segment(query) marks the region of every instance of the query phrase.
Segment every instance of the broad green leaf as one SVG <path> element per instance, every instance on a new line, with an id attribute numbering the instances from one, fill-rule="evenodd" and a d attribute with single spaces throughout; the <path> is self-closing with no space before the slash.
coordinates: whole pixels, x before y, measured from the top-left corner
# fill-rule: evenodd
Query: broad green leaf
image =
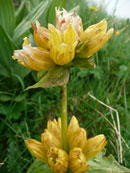
<path id="1" fill-rule="evenodd" d="M 86 172 L 90 173 L 94 173 L 92 172 L 97 173 L 130 173 L 130 170 L 120 165 L 111 154 L 110 156 L 106 157 L 97 157 L 92 160 L 91 160 L 88 162 L 90 166 L 89 167 L 88 171 Z"/>
<path id="2" fill-rule="evenodd" d="M 42 88 L 49 88 L 57 86 L 61 86 L 67 83 L 69 79 L 69 70 L 67 68 L 63 67 L 57 67 L 52 70 L 46 73 L 41 79 L 41 80 L 34 85 L 27 88 L 28 89 L 41 87 Z"/>
<path id="3" fill-rule="evenodd" d="M 52 0 L 52 3 L 51 3 L 47 13 L 47 17 L 46 15 L 47 19 L 47 23 L 55 24 L 56 20 L 55 10 L 56 6 L 58 8 L 62 8 L 60 9 L 65 8 L 66 8 L 66 0 Z"/>
<path id="4" fill-rule="evenodd" d="M 42 2 L 35 7 L 22 21 L 15 29 L 14 31 L 13 40 L 16 42 L 23 37 L 24 33 L 28 31 L 31 27 L 31 22 L 33 22 L 39 18 L 44 12 L 48 4 L 48 1 L 43 2 L 45 1 Z"/>
<path id="5" fill-rule="evenodd" d="M 15 25 L 15 18 L 14 9 L 13 5 L 12 0 L 0 0 L 0 23 L 8 34 L 11 36 L 12 36 Z"/>
<path id="6" fill-rule="evenodd" d="M 45 0 L 31 0 L 27 3 L 30 3 L 31 9 L 35 8 L 41 1 L 47 1 Z"/>
<path id="7" fill-rule="evenodd" d="M 0 75 L 2 75 L 9 78 L 12 78 L 14 74 L 16 74 L 22 78 L 24 78 L 30 71 L 30 70 L 25 68 L 20 65 L 15 61 L 12 58 L 13 52 L 15 48 L 15 46 L 13 42 L 9 36 L 5 31 L 1 25 L 0 26 Z"/>
<path id="8" fill-rule="evenodd" d="M 48 165 L 43 163 L 36 159 L 29 168 L 27 172 L 28 173 L 53 173 L 48 166 Z"/>
<path id="9" fill-rule="evenodd" d="M 15 13 L 16 22 L 16 26 L 17 26 L 26 14 L 25 8 L 25 4 L 26 0 L 23 0 L 21 3 L 21 4 L 18 8 Z"/>
<path id="10" fill-rule="evenodd" d="M 6 77 L 10 77 L 12 73 L 12 69 L 13 61 L 11 57 L 12 57 L 13 51 L 15 47 L 14 43 L 12 41 L 1 25 L 0 26 L 0 68 L 1 66 L 0 70 L 0 74 L 4 75 Z"/>
<path id="11" fill-rule="evenodd" d="M 77 6 L 78 4 L 79 6 L 81 1 L 77 0 L 65 0 L 67 1 L 66 4 L 66 8 L 67 10 L 71 10 Z"/>

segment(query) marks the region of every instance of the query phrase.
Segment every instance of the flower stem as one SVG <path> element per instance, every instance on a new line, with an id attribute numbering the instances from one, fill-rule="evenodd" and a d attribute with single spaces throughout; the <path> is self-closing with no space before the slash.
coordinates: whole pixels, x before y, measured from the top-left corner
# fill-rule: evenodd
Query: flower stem
<path id="1" fill-rule="evenodd" d="M 62 137 L 62 147 L 67 153 L 68 149 L 68 144 L 67 140 L 68 142 L 67 137 L 67 85 L 65 85 L 61 87 L 61 131 L 62 135 L 61 133 Z"/>

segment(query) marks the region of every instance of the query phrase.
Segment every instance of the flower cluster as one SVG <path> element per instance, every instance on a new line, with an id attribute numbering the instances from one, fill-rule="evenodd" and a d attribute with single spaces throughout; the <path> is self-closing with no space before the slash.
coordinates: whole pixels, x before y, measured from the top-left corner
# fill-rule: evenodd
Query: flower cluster
<path id="1" fill-rule="evenodd" d="M 77 119 L 73 116 L 69 124 L 67 132 L 68 144 L 68 151 L 64 151 L 62 147 L 61 125 L 61 119 L 59 118 L 57 122 L 55 119 L 52 121 L 48 121 L 47 128 L 41 136 L 41 142 L 38 141 L 34 139 L 29 139 L 25 141 L 27 147 L 32 154 L 34 156 L 41 161 L 48 164 L 50 168 L 55 172 L 53 173 L 66 173 L 68 169 L 73 173 L 85 173 L 89 166 L 87 161 L 91 159 L 97 155 L 105 146 L 107 143 L 106 139 L 104 135 L 99 135 L 89 139 L 86 138 L 86 133 L 85 129 L 79 127 L 79 125 Z"/>
<path id="2" fill-rule="evenodd" d="M 101 49 L 104 45 L 111 37 L 113 33 L 113 29 L 111 29 L 107 31 L 107 23 L 105 19 L 98 23 L 89 27 L 84 31 L 83 32 L 83 27 L 81 18 L 76 14 L 70 12 L 69 14 L 64 8 L 61 12 L 59 9 L 56 9 L 56 26 L 51 25 L 53 24 L 48 24 L 48 28 L 41 27 L 39 22 L 37 20 L 36 22 L 36 26 L 32 23 L 32 27 L 34 31 L 34 39 L 37 46 L 38 47 L 32 47 L 30 43 L 28 38 L 24 38 L 23 49 L 21 50 L 16 50 L 15 49 L 13 58 L 18 60 L 18 63 L 28 68 L 38 71 L 47 71 L 51 70 L 56 66 L 62 66 L 68 64 L 74 60 L 74 59 L 81 58 L 79 59 L 84 58 L 88 59 L 95 53 Z"/>

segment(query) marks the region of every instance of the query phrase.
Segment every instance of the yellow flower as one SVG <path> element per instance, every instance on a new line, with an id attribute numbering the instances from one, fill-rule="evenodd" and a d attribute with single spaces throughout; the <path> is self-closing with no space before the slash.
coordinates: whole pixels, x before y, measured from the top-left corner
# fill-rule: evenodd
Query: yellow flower
<path id="1" fill-rule="evenodd" d="M 93 25 L 89 27 L 83 32 L 80 35 L 80 42 L 77 49 L 77 56 L 82 57 L 80 58 L 89 57 L 101 49 L 105 44 L 111 37 L 113 33 L 113 28 L 108 30 L 107 32 L 107 23 L 105 19 L 103 20 L 97 24 Z"/>
<path id="2" fill-rule="evenodd" d="M 18 63 L 24 66 L 37 71 L 47 71 L 53 69 L 55 67 L 55 63 L 51 60 L 49 51 L 46 50 L 40 47 L 31 47 L 30 43 L 29 42 L 28 38 L 24 38 L 23 49 L 21 50 L 16 50 L 15 49 L 13 58 L 16 59 L 18 59 Z"/>
<path id="3" fill-rule="evenodd" d="M 61 133 L 61 119 L 59 118 L 57 122 L 55 119 L 52 121 L 48 121 L 47 128 L 41 136 L 41 142 L 37 141 L 33 139 L 29 139 L 25 141 L 27 147 L 32 154 L 34 156 L 38 159 L 43 162 L 48 163 L 49 167 L 55 172 L 53 173 L 66 173 L 68 169 L 70 169 L 72 173 L 84 173 L 88 169 L 88 165 L 87 161 L 91 159 L 97 155 L 105 146 L 107 143 L 106 139 L 104 135 L 99 135 L 95 137 L 91 138 L 87 140 L 86 133 L 85 129 L 79 127 L 79 125 L 77 119 L 73 116 L 69 124 L 68 129 L 68 144 L 69 150 L 67 154 L 67 152 L 63 150 L 62 146 Z"/>
<path id="4" fill-rule="evenodd" d="M 84 154 L 83 153 L 81 148 L 75 148 L 71 150 L 69 154 L 69 162 L 70 160 L 69 165 L 69 167 L 72 173 L 85 173 L 89 166 L 86 160 L 86 158 Z"/>
<path id="5" fill-rule="evenodd" d="M 36 27 L 32 22 L 32 27 L 34 31 L 34 39 L 37 46 L 42 48 L 47 49 L 49 48 L 49 45 L 47 44 L 49 44 L 48 31 L 46 28 L 40 26 L 40 24 L 36 19 Z"/>
<path id="6" fill-rule="evenodd" d="M 118 31 L 116 31 L 115 34 L 118 35 L 121 33 Z"/>
<path id="7" fill-rule="evenodd" d="M 50 24 L 48 25 L 49 37 L 50 54 L 52 60 L 57 64 L 60 65 L 64 65 L 69 63 L 70 62 L 71 62 L 75 55 L 75 49 L 78 42 L 77 41 L 76 37 L 76 33 L 71 24 L 69 25 L 67 29 L 63 34 L 57 29 L 52 25 Z"/>
<path id="8" fill-rule="evenodd" d="M 90 6 L 89 8 L 94 11 L 98 11 L 98 8 L 94 7 L 95 6 Z"/>
<path id="9" fill-rule="evenodd" d="M 63 150 L 56 148 L 53 147 L 51 148 L 50 149 L 47 156 L 48 158 L 48 164 L 51 169 L 56 173 L 66 173 L 68 169 L 68 157 L 67 153 Z"/>
<path id="10" fill-rule="evenodd" d="M 19 50 L 15 50 L 14 53 L 13 58 L 18 60 L 18 63 L 28 68 L 38 71 L 47 71 L 52 70 L 55 66 L 68 64 L 76 58 L 86 58 L 90 56 L 100 50 L 112 35 L 113 33 L 113 29 L 111 29 L 107 31 L 107 24 L 106 20 L 104 20 L 97 24 L 89 27 L 84 31 L 83 30 L 82 20 L 81 19 L 76 13 L 68 12 L 64 9 L 61 12 L 60 10 L 56 8 L 56 26 L 54 26 L 50 24 L 48 24 L 48 28 L 46 28 L 42 27 L 38 21 L 36 21 L 36 26 L 32 23 L 32 27 L 34 31 L 34 40 L 37 46 L 38 47 L 31 47 L 31 45 L 28 38 L 24 38 L 23 49 Z M 96 9 L 97 8 L 93 8 L 93 10 Z"/>

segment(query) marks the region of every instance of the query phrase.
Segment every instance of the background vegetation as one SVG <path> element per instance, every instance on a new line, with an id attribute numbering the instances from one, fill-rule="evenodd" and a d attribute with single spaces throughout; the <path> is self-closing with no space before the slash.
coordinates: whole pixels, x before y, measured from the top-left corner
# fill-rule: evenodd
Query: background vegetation
<path id="1" fill-rule="evenodd" d="M 125 20 L 117 19 L 113 16 L 108 16 L 101 6 L 97 11 L 92 11 L 85 0 L 80 1 L 76 0 L 61 1 L 57 0 L 14 0 L 13 2 L 10 0 L 0 0 L 0 111 L 1 115 L 0 118 L 1 122 L 0 127 L 0 172 L 16 172 L 21 173 L 25 172 L 34 159 L 25 147 L 24 139 L 32 137 L 40 140 L 40 135 L 45 127 L 48 119 L 52 119 L 59 116 L 60 87 L 24 91 L 27 86 L 34 84 L 37 80 L 37 73 L 20 66 L 11 58 L 14 49 L 20 49 L 22 46 L 22 41 L 25 36 L 29 36 L 29 37 L 33 46 L 35 44 L 32 38 L 32 31 L 30 23 L 38 19 L 42 25 L 47 26 L 47 22 L 55 23 L 55 6 L 66 7 L 67 10 L 76 10 L 83 20 L 84 28 L 92 24 L 94 24 L 105 18 L 107 19 L 109 27 L 114 27 L 115 31 L 120 31 L 119 35 L 114 34 L 111 40 L 99 52 L 94 55 L 97 66 L 92 70 L 86 70 L 75 68 L 71 69 L 71 76 L 68 85 L 68 104 L 69 115 L 75 115 L 81 122 L 81 126 L 87 129 L 88 137 L 103 133 L 109 142 L 107 146 L 107 154 L 112 153 L 117 160 L 119 156 L 119 149 L 118 138 L 113 127 L 115 122 L 111 119 L 113 114 L 116 123 L 117 121 L 115 113 L 111 114 L 111 110 L 103 106 L 88 95 L 88 92 L 98 99 L 114 108 L 118 111 L 120 120 L 123 152 L 123 165 L 130 168 L 130 134 L 129 136 L 130 128 L 130 62 L 130 20 Z"/>

